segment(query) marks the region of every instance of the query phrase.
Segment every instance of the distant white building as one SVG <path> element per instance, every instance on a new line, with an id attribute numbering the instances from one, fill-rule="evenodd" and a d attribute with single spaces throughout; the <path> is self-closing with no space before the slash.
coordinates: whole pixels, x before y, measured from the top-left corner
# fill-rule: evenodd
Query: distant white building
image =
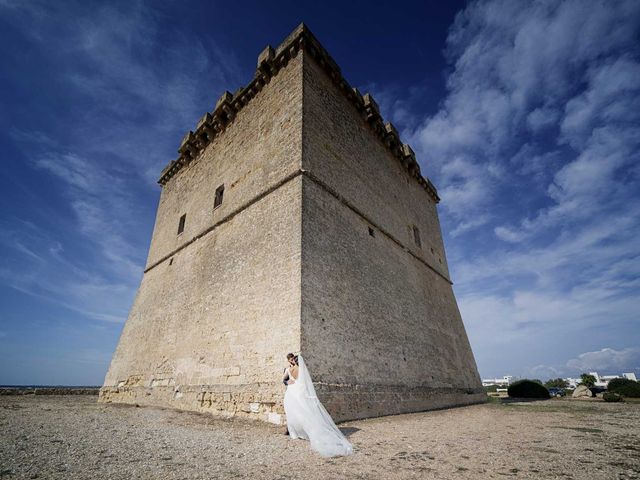
<path id="1" fill-rule="evenodd" d="M 511 375 L 506 375 L 501 378 L 485 379 L 482 380 L 482 385 L 485 386 L 497 385 L 502 386 L 508 386 L 513 380 L 513 376 Z"/>
<path id="2" fill-rule="evenodd" d="M 637 381 L 636 375 L 633 373 L 623 373 L 620 375 L 600 375 L 596 372 L 588 372 L 596 379 L 595 386 L 600 387 L 607 387 L 610 380 L 618 378 L 625 378 L 630 380 Z M 570 378 L 563 378 L 568 383 L 570 387 L 574 388 L 581 382 L 580 378 Z"/>
<path id="3" fill-rule="evenodd" d="M 569 377 L 562 379 L 565 380 L 570 388 L 574 388 L 575 389 L 578 384 L 579 384 L 581 380 L 580 378 L 576 378 Z"/>

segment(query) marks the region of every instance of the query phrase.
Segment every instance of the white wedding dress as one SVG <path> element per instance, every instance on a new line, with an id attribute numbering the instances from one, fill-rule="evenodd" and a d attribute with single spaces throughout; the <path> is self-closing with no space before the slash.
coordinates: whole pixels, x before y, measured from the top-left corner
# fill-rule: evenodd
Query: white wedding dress
<path id="1" fill-rule="evenodd" d="M 284 408 L 286 416 L 288 429 L 291 438 L 295 439 L 299 438 L 309 440 L 313 450 L 326 457 L 349 455 L 352 453 L 352 445 L 336 426 L 331 417 L 317 398 L 310 374 L 301 355 L 298 355 L 298 378 L 294 380 L 294 384 L 288 385 L 284 398 Z"/>

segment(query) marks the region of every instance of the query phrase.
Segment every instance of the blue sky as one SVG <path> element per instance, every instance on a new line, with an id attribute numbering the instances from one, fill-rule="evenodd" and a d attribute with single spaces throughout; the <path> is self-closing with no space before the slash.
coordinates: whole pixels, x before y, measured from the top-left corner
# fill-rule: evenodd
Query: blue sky
<path id="1" fill-rule="evenodd" d="M 0 213 L 0 384 L 101 384 L 141 277 L 159 196 L 158 173 L 175 154 L 180 140 L 225 89 L 233 91 L 252 77 L 257 55 L 267 43 L 276 45 L 301 21 L 306 22 L 340 65 L 351 85 L 373 93 L 383 112 L 416 151 L 424 173 L 434 181 L 442 198 L 440 214 L 454 287 L 482 377 L 512 374 L 546 379 L 594 370 L 604 373 L 640 372 L 640 5 L 639 1 L 445 2 L 398 2 L 376 6 L 366 2 L 233 2 L 51 2 L 0 0 L 0 172 L 3 188 Z"/>

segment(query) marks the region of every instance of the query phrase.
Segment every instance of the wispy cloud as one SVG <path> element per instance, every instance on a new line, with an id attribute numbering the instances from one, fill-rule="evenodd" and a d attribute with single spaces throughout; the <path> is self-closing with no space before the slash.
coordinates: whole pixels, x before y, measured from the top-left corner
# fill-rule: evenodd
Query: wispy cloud
<path id="1" fill-rule="evenodd" d="M 619 375 L 623 373 L 636 372 L 640 371 L 640 348 L 634 346 L 617 350 L 613 348 L 606 347 L 596 351 L 583 352 L 565 362 L 553 365 L 541 364 L 531 367 L 526 372 L 531 378 L 537 378 L 576 377 L 583 373 L 596 372 L 601 375 Z"/>
<path id="2" fill-rule="evenodd" d="M 17 219 L 10 224 L 5 222 L 0 238 L 0 245 L 8 255 L 9 260 L 0 270 L 0 282 L 13 289 L 37 299 L 43 299 L 51 304 L 60 306 L 84 316 L 86 319 L 122 323 L 126 319 L 127 311 L 132 299 L 133 283 L 129 275 L 111 280 L 109 275 L 104 275 L 100 262 L 94 261 L 87 264 L 80 259 L 74 258 L 74 250 L 65 253 L 61 243 L 54 238 L 44 229 L 31 225 L 24 229 L 15 229 L 21 223 Z M 23 242 L 31 246 L 25 248 Z"/>
<path id="3" fill-rule="evenodd" d="M 640 244 L 636 241 L 640 233 L 640 82 L 639 46 L 640 6 L 637 2 L 565 1 L 515 3 L 499 0 L 474 2 L 458 15 L 448 35 L 446 53 L 452 67 L 447 82 L 448 93 L 438 112 L 418 123 L 408 134 L 420 157 L 427 159 L 425 170 L 435 181 L 443 200 L 441 205 L 451 267 L 462 310 L 481 369 L 488 374 L 501 374 L 499 364 L 512 364 L 525 343 L 528 357 L 519 359 L 522 371 L 542 363 L 536 358 L 563 345 L 564 355 L 579 354 L 595 344 L 579 339 L 607 330 L 625 333 L 615 342 L 618 348 L 640 340 L 634 328 L 640 308 Z"/>
<path id="4" fill-rule="evenodd" d="M 238 71 L 234 57 L 221 51 L 212 41 L 196 38 L 183 31 L 160 31 L 161 13 L 144 2 L 135 2 L 90 6 L 78 1 L 73 8 L 47 2 L 2 2 L 0 14 L 18 19 L 24 24 L 25 42 L 42 54 L 54 74 L 49 81 L 67 107 L 67 114 L 60 115 L 59 109 L 43 112 L 55 120 L 26 128 L 16 124 L 9 134 L 31 168 L 48 178 L 54 190 L 66 204 L 67 218 L 41 218 L 22 221 L 14 216 L 8 218 L 0 240 L 13 254 L 12 261 L 0 271 L 0 281 L 21 292 L 44 299 L 94 320 L 123 322 L 141 276 L 152 225 L 154 206 L 147 201 L 159 192 L 155 182 L 162 167 L 174 157 L 178 141 L 223 90 L 237 83 Z M 37 228 L 37 223 L 57 221 L 65 228 Z M 171 34 L 171 43 L 163 40 L 167 34 Z"/>
<path id="5" fill-rule="evenodd" d="M 581 353 L 577 358 L 571 359 L 567 362 L 566 367 L 575 371 L 584 372 L 593 371 L 600 368 L 603 371 L 621 373 L 624 371 L 640 369 L 640 348 L 636 347 L 631 347 L 620 350 L 616 350 L 611 348 L 604 348 L 598 351 Z"/>

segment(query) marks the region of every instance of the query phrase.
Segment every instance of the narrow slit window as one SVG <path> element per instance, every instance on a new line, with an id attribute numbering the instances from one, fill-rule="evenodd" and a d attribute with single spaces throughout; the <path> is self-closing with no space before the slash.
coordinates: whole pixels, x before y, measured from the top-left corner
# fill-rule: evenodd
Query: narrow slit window
<path id="1" fill-rule="evenodd" d="M 224 188 L 224 184 L 218 187 L 215 192 L 214 208 L 216 208 L 222 204 L 223 200 Z"/>
<path id="2" fill-rule="evenodd" d="M 368 232 L 371 237 L 375 237 L 375 233 L 373 229 L 374 228 L 368 227 Z"/>
<path id="3" fill-rule="evenodd" d="M 414 225 L 413 228 L 413 232 L 414 240 L 415 244 L 419 247 L 421 247 L 421 243 L 420 234 L 418 227 Z"/>
<path id="4" fill-rule="evenodd" d="M 185 225 L 186 219 L 186 214 L 183 214 L 180 218 L 179 222 L 178 231 L 178 235 L 182 233 L 183 233 Z"/>

